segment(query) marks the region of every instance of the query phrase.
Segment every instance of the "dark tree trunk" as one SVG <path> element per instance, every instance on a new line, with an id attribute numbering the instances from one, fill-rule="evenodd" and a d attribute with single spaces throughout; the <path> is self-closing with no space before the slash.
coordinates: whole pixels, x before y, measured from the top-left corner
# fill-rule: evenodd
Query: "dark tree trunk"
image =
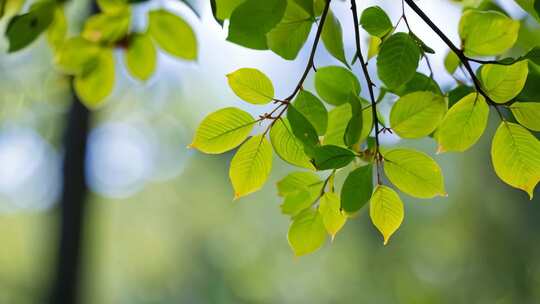
<path id="1" fill-rule="evenodd" d="M 68 114 L 64 140 L 63 185 L 62 195 L 59 207 L 59 241 L 56 261 L 57 265 L 52 288 L 50 304 L 73 304 L 78 303 L 78 295 L 80 275 L 82 244 L 85 208 L 85 202 L 87 191 L 85 177 L 85 168 L 86 148 L 89 129 L 89 112 L 73 93 L 73 102 Z"/>

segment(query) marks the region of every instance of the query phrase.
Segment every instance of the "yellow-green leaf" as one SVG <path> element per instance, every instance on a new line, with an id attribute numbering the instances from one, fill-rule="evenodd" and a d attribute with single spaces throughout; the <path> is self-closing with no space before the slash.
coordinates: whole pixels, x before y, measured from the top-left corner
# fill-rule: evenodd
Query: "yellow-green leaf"
<path id="1" fill-rule="evenodd" d="M 178 16 L 161 9 L 159 10 L 155 10 L 148 13 L 148 20 L 149 24 L 148 29 L 151 36 L 164 51 L 174 56 L 187 60 L 195 60 L 197 57 L 197 51 L 198 47 L 196 37 L 190 25 Z"/>
<path id="2" fill-rule="evenodd" d="M 522 90 L 524 88 L 528 73 L 528 64 L 527 59 L 508 66 L 506 65 L 488 64 L 483 67 L 481 71 L 481 76 L 485 90 L 492 100 L 498 103 L 504 103 L 509 101 L 518 95 Z"/>
<path id="3" fill-rule="evenodd" d="M 277 183 L 278 193 L 279 196 L 285 196 L 289 194 L 293 193 L 301 189 L 310 189 L 309 191 L 314 193 L 316 195 L 320 194 L 323 183 L 320 179 L 318 175 L 312 172 L 307 172 L 302 171 L 298 172 L 294 172 L 288 175 Z"/>
<path id="4" fill-rule="evenodd" d="M 57 49 L 54 60 L 55 62 L 64 73 L 75 75 L 85 74 L 95 68 L 98 62 L 100 50 L 100 47 L 81 37 L 73 37 L 64 42 L 61 48 Z"/>
<path id="5" fill-rule="evenodd" d="M 83 103 L 90 109 L 94 109 L 100 106 L 108 95 L 112 92 L 115 81 L 115 65 L 113 55 L 113 51 L 110 49 L 101 49 L 96 58 L 97 61 L 95 67 L 88 72 L 76 76 L 74 82 L 75 91 Z"/>
<path id="6" fill-rule="evenodd" d="M 274 97 L 274 88 L 272 82 L 265 74 L 258 70 L 253 68 L 242 68 L 227 75 L 229 85 L 236 95 L 245 101 L 254 104 L 268 104 Z"/>
<path id="7" fill-rule="evenodd" d="M 270 173 L 272 165 L 272 149 L 270 144 L 266 138 L 260 135 L 251 138 L 243 144 L 232 159 L 229 174 L 235 193 L 234 195 L 236 199 L 254 192 L 262 188 Z"/>
<path id="8" fill-rule="evenodd" d="M 540 180 L 540 143 L 536 137 L 532 135 L 529 131 L 520 125 L 508 122 L 502 122 L 498 128 L 493 139 L 491 151 L 492 160 L 495 171 L 501 180 L 513 187 L 526 191 L 532 200 L 535 187 Z"/>
<path id="9" fill-rule="evenodd" d="M 451 151 L 462 152 L 468 149 L 477 142 L 484 132 L 486 127 L 489 115 L 489 106 L 485 101 L 484 97 L 477 93 L 471 93 L 452 106 L 446 115 L 438 129 L 435 137 L 439 145 L 438 152 L 449 152 Z"/>
<path id="10" fill-rule="evenodd" d="M 333 239 L 335 236 L 342 228 L 345 225 L 347 217 L 340 209 L 340 198 L 336 193 L 332 192 L 327 192 L 322 196 L 320 200 L 319 211 L 322 215 L 323 223 L 328 233 Z"/>
<path id="11" fill-rule="evenodd" d="M 393 131 L 402 138 L 418 138 L 426 136 L 432 133 L 438 126 L 444 117 L 447 107 L 446 102 L 443 96 L 427 91 L 411 93 L 402 97 L 396 102 L 391 111 L 390 118 L 390 123 Z"/>
<path id="12" fill-rule="evenodd" d="M 404 216 L 404 207 L 402 202 L 397 193 L 392 189 L 383 185 L 378 185 L 375 189 L 370 202 L 370 216 L 374 225 L 381 233 L 384 239 L 384 245 L 387 244 L 391 236 L 395 233 L 402 223 Z"/>
<path id="13" fill-rule="evenodd" d="M 421 198 L 432 198 L 436 196 L 446 196 L 443 177 L 441 169 L 437 163 L 430 157 L 426 154 L 422 152 L 410 149 L 400 148 L 387 151 L 383 153 L 384 159 L 384 171 L 389 180 L 400 190 L 414 197 Z"/>
<path id="14" fill-rule="evenodd" d="M 329 112 L 327 133 L 324 138 L 324 145 L 330 145 L 345 146 L 344 139 L 344 135 L 348 124 L 352 116 L 351 104 L 347 103 L 334 108 Z M 373 121 L 372 108 L 365 103 L 362 103 L 363 108 L 362 113 L 362 131 L 360 137 L 360 142 L 364 141 L 370 134 L 373 128 Z"/>
<path id="15" fill-rule="evenodd" d="M 136 78 L 144 81 L 151 77 L 155 70 L 157 59 L 157 53 L 152 41 L 148 34 L 134 34 L 131 38 L 125 55 L 126 65 L 129 72 L 132 75 Z"/>
<path id="16" fill-rule="evenodd" d="M 105 44 L 113 44 L 116 42 L 125 38 L 129 30 L 131 17 L 131 13 L 128 6 L 125 10 L 120 11 L 116 14 L 108 14 L 102 13 L 91 16 L 85 23 L 81 36 L 86 39 L 93 42 L 97 42 Z"/>
<path id="17" fill-rule="evenodd" d="M 315 169 L 311 162 L 309 157 L 305 154 L 303 145 L 293 134 L 287 118 L 278 119 L 271 129 L 270 134 L 270 139 L 275 152 L 276 152 L 281 159 L 293 165 L 309 169 Z"/>
<path id="18" fill-rule="evenodd" d="M 489 11 L 467 10 L 462 16 L 459 26 L 459 32 L 461 39 L 464 43 L 464 49 L 466 54 L 470 56 L 488 56 L 499 55 L 505 52 L 513 46 L 517 40 L 520 26 L 519 21 L 510 18 L 499 12 Z"/>
<path id="19" fill-rule="evenodd" d="M 531 130 L 536 131 L 540 131 L 540 103 L 534 102 L 518 102 L 513 104 L 512 104 L 510 108 L 514 116 L 519 123 L 525 127 Z"/>
<path id="20" fill-rule="evenodd" d="M 332 56 L 333 56 L 347 66 L 349 65 L 345 56 L 343 38 L 343 33 L 340 21 L 334 15 L 332 11 L 329 11 L 325 21 L 322 33 L 322 40 L 325 47 Z"/>
<path id="21" fill-rule="evenodd" d="M 311 209 L 307 209 L 296 217 L 294 219 L 288 231 L 288 242 L 293 251 L 296 256 L 301 256 L 309 254 L 317 250 L 323 246 L 327 235 L 322 216 L 318 211 Z"/>
<path id="22" fill-rule="evenodd" d="M 66 18 L 63 6 L 57 6 L 55 9 L 53 21 L 50 25 L 47 30 L 47 39 L 50 45 L 55 49 L 60 48 L 63 44 L 66 38 L 67 32 L 67 27 L 68 27 Z"/>
<path id="23" fill-rule="evenodd" d="M 202 121 L 197 130 L 192 144 L 189 146 L 209 154 L 219 154 L 233 149 L 242 143 L 248 137 L 256 122 L 249 113 L 234 107 L 228 107 L 215 112 L 209 115 Z"/>

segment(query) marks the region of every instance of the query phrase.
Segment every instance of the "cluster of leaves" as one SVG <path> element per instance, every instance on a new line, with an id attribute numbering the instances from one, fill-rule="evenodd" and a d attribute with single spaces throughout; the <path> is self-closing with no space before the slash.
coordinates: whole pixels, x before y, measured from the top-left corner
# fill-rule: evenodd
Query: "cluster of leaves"
<path id="1" fill-rule="evenodd" d="M 115 82 L 115 64 L 114 51 L 121 48 L 126 68 L 132 77 L 140 81 L 147 81 L 156 71 L 158 49 L 183 60 L 194 61 L 197 57 L 197 41 L 193 30 L 189 24 L 180 17 L 162 9 L 150 10 L 147 15 L 147 27 L 141 31 L 134 30 L 131 6 L 147 0 L 96 0 L 101 12 L 87 18 L 80 33 L 74 36 L 68 34 L 69 28 L 65 12 L 66 1 L 58 0 L 41 0 L 30 5 L 28 11 L 11 18 L 6 29 L 6 36 L 9 42 L 8 52 L 16 52 L 28 46 L 43 33 L 47 34 L 47 39 L 53 50 L 55 64 L 64 73 L 73 76 L 75 90 L 81 101 L 88 107 L 93 109 L 101 105 L 107 96 L 112 92 Z"/>
<path id="2" fill-rule="evenodd" d="M 540 142 L 530 131 L 540 131 L 540 97 L 537 90 L 540 68 L 540 48 L 535 48 L 518 58 L 500 58 L 516 44 L 520 23 L 500 11 L 480 8 L 465 10 L 459 23 L 460 47 L 455 46 L 446 36 L 412 0 L 399 1 L 404 14 L 394 23 L 381 7 L 373 6 L 358 14 L 355 1 L 351 0 L 351 13 L 355 26 L 356 55 L 350 61 L 344 53 L 342 25 L 330 7 L 331 0 L 269 0 L 262 3 L 258 0 L 211 0 L 214 16 L 221 23 L 229 19 L 229 41 L 252 49 L 272 51 L 287 60 L 295 59 L 306 42 L 314 24 L 317 29 L 305 71 L 293 92 L 285 98 L 276 98 L 272 81 L 261 71 L 251 68 L 242 68 L 228 75 L 229 86 L 238 97 L 251 104 L 276 104 L 274 109 L 255 118 L 241 109 L 229 107 L 210 114 L 200 124 L 191 146 L 205 153 L 218 154 L 240 147 L 232 159 L 229 173 L 236 198 L 255 192 L 265 184 L 272 167 L 273 151 L 283 160 L 291 165 L 308 170 L 292 172 L 278 183 L 278 193 L 284 200 L 280 210 L 292 219 L 288 234 L 289 243 L 296 255 L 312 253 L 323 245 L 328 235 L 333 238 L 348 220 L 368 205 L 371 221 L 381 233 L 386 244 L 401 224 L 404 216 L 404 206 L 395 188 L 413 197 L 425 199 L 446 195 L 442 170 L 431 157 L 418 150 L 380 146 L 379 136 L 386 132 L 392 132 L 405 139 L 432 138 L 438 145 L 438 152 L 463 152 L 475 144 L 486 130 L 490 108 L 498 113 L 501 123 L 494 136 L 491 153 L 493 166 L 498 176 L 509 185 L 524 190 L 532 197 L 534 189 L 540 178 Z M 444 63 L 450 75 L 462 71 L 469 80 L 461 80 L 455 75 L 457 87 L 449 92 L 443 92 L 432 76 L 416 72 L 423 58 L 430 69 L 429 55 L 436 52 L 414 34 L 407 20 L 406 6 L 420 16 L 451 49 Z M 342 65 L 314 68 L 314 59 L 320 39 L 326 48 Z M 356 63 L 360 64 L 367 85 L 369 101 L 361 97 L 361 84 L 350 68 Z M 377 75 L 381 82 L 375 96 L 375 85 L 367 68 L 367 61 L 376 58 Z M 382 102 L 393 103 L 388 124 L 380 116 L 376 107 Z M 360 27 L 369 35 L 368 56 L 364 59 L 360 45 Z M 311 70 L 315 71 L 314 80 L 315 92 L 306 91 L 303 85 Z M 519 1 L 537 18 L 538 2 Z M 266 127 L 262 133 L 250 137 L 255 125 L 265 123 Z M 343 185 L 335 185 L 336 174 L 346 174 Z M 472 67 L 472 63 L 480 65 L 476 72 Z M 402 32 L 398 31 L 400 24 L 406 29 Z"/>

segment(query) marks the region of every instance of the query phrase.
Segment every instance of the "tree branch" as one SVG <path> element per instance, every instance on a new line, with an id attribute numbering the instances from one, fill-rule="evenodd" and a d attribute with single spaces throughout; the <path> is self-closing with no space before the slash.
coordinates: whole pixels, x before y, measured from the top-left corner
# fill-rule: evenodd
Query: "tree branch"
<path id="1" fill-rule="evenodd" d="M 360 36 L 358 24 L 358 13 L 355 0 L 351 0 L 351 8 L 354 25 L 355 33 L 356 55 L 361 65 L 364 77 L 367 83 L 371 103 L 373 119 L 375 130 L 375 137 L 376 149 L 375 153 L 377 176 L 377 180 L 380 185 L 382 183 L 381 170 L 381 160 L 379 134 L 379 122 L 377 114 L 377 101 L 376 101 L 373 89 L 374 85 L 369 73 L 366 61 L 364 60 L 361 49 L 360 40 Z"/>

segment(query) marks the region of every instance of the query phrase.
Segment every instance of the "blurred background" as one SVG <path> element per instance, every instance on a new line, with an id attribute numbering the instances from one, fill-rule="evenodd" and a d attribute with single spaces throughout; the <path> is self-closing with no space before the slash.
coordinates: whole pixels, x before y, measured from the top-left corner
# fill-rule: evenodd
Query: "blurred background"
<path id="1" fill-rule="evenodd" d="M 285 96 L 292 91 L 304 67 L 309 47 L 293 62 L 287 62 L 270 52 L 248 50 L 225 41 L 226 33 L 213 19 L 208 1 L 199 1 L 200 19 L 179 2 L 163 0 L 137 6 L 134 11 L 142 17 L 149 8 L 164 7 L 186 18 L 197 32 L 200 52 L 197 63 L 188 63 L 160 54 L 158 73 L 146 83 L 135 82 L 124 70 L 122 50 L 117 52 L 117 81 L 114 93 L 103 107 L 93 113 L 86 168 L 90 194 L 84 228 L 81 302 L 88 304 L 269 303 L 540 303 L 540 208 L 538 196 L 531 202 L 524 193 L 504 185 L 493 173 L 489 153 L 490 141 L 496 126 L 495 116 L 480 143 L 467 153 L 434 156 L 443 168 L 449 197 L 432 200 L 416 200 L 403 195 L 406 208 L 405 222 L 388 246 L 384 247 L 365 210 L 358 218 L 350 221 L 332 244 L 307 257 L 294 258 L 285 238 L 289 222 L 280 212 L 275 182 L 294 169 L 276 158 L 271 178 L 264 190 L 235 202 L 228 178 L 228 165 L 232 154 L 209 156 L 187 149 L 197 124 L 209 113 L 225 106 L 234 105 L 259 115 L 268 109 L 240 102 L 228 88 L 225 75 L 241 67 L 258 67 L 274 80 L 277 96 Z M 51 52 L 43 38 L 24 50 L 8 56 L 6 40 L 0 39 L 0 247 L 0 304 L 30 304 L 46 302 L 52 280 L 57 248 L 58 202 L 61 191 L 62 139 L 66 115 L 71 99 L 68 80 L 53 68 Z M 462 7 L 459 3 L 443 0 L 425 0 L 417 2 L 453 40 L 458 42 L 457 27 Z M 446 91 L 454 86 L 452 78 L 444 72 L 443 60 L 447 49 L 410 10 L 408 15 L 414 31 L 438 53 L 431 57 L 438 80 Z M 516 53 L 540 42 L 540 27 L 510 0 L 497 1 L 513 18 L 524 19 Z M 344 26 L 348 57 L 352 57 L 354 45 L 348 2 L 336 1 L 332 6 Z M 360 10 L 375 3 L 387 9 L 395 23 L 402 9 L 395 0 L 359 1 Z M 436 148 L 433 141 L 402 141 L 387 135 L 384 143 L 414 146 L 433 155 Z M 68 15 L 74 20 L 83 17 L 89 5 L 84 1 L 71 1 Z M 317 66 L 337 64 L 321 46 L 316 62 Z M 392 102 L 391 97 L 382 109 L 387 111 Z M 0 29 L 3 33 L 7 22 L 3 19 Z M 311 77 L 307 87 L 313 88 Z"/>

